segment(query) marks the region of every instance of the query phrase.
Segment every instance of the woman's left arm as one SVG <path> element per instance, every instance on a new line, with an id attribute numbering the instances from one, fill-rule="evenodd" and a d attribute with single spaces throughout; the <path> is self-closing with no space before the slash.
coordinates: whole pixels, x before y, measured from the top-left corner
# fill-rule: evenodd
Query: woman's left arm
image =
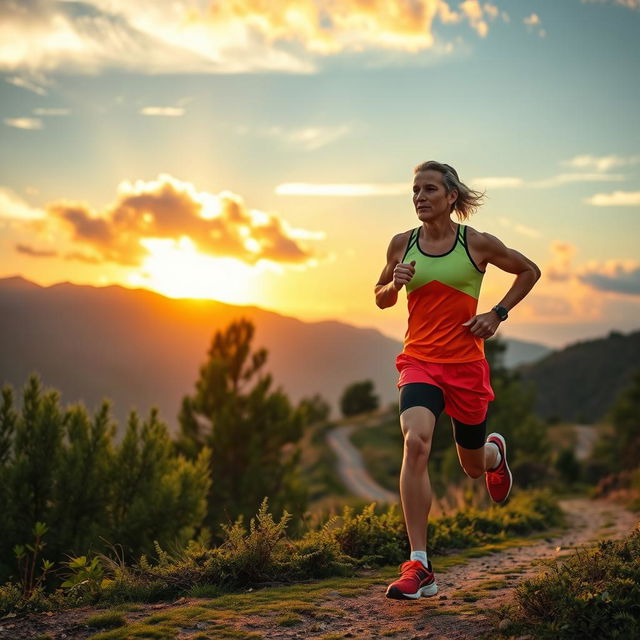
<path id="1" fill-rule="evenodd" d="M 479 262 L 485 265 L 492 264 L 506 272 L 516 274 L 514 282 L 503 298 L 496 306 L 501 307 L 508 312 L 529 293 L 541 275 L 541 271 L 535 263 L 518 251 L 508 248 L 497 238 L 491 234 L 475 232 L 471 238 L 473 253 L 482 258 Z M 494 334 L 502 320 L 495 308 L 490 311 L 473 317 L 464 323 L 475 336 L 486 339 Z"/>

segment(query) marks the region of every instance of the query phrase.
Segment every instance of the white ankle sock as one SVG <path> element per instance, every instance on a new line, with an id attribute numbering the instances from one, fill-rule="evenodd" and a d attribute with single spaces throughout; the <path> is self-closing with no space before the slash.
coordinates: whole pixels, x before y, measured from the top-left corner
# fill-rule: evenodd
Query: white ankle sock
<path id="1" fill-rule="evenodd" d="M 410 555 L 410 560 L 413 561 L 418 560 L 422 562 L 426 569 L 428 567 L 428 562 L 427 555 L 426 551 L 412 551 Z"/>
<path id="2" fill-rule="evenodd" d="M 491 445 L 495 447 L 497 453 L 496 462 L 494 466 L 487 470 L 491 471 L 495 470 L 500 464 L 502 460 L 502 458 L 499 447 L 493 442 L 490 442 L 485 444 Z"/>

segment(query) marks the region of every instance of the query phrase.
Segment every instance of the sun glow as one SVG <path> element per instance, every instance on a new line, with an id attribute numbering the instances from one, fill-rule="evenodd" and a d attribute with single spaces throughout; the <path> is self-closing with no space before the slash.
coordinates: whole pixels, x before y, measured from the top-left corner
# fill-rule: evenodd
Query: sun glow
<path id="1" fill-rule="evenodd" d="M 247 304 L 250 300 L 252 280 L 255 274 L 252 267 L 234 258 L 215 258 L 199 254 L 190 238 L 182 237 L 179 241 L 163 239 L 145 239 L 140 242 L 152 254 L 145 259 L 141 270 L 129 278 L 130 284 L 151 289 L 169 297 L 185 298 L 213 299 L 232 304 Z"/>

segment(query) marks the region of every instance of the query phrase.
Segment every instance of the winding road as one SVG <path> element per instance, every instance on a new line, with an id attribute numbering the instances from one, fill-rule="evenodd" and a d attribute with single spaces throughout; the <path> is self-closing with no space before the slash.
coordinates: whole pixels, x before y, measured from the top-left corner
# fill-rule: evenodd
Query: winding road
<path id="1" fill-rule="evenodd" d="M 387 416 L 374 416 L 363 422 L 355 422 L 337 427 L 327 433 L 327 441 L 338 458 L 337 472 L 349 491 L 355 495 L 368 501 L 374 501 L 378 503 L 399 503 L 399 495 L 389 491 L 378 484 L 367 471 L 360 453 L 356 447 L 351 443 L 350 436 L 354 430 L 362 428 L 376 428 Z M 596 428 L 592 426 L 575 424 L 574 428 L 576 435 L 575 456 L 580 461 L 586 460 L 590 454 L 597 437 Z"/>
<path id="2" fill-rule="evenodd" d="M 378 503 L 399 503 L 399 495 L 391 492 L 380 486 L 371 476 L 366 469 L 360 453 L 350 441 L 350 435 L 356 428 L 369 428 L 377 426 L 382 418 L 376 417 L 363 424 L 349 424 L 338 427 L 330 431 L 327 436 L 327 441 L 338 458 L 338 465 L 337 470 L 340 477 L 349 491 L 355 495 L 369 501 L 374 501 Z"/>

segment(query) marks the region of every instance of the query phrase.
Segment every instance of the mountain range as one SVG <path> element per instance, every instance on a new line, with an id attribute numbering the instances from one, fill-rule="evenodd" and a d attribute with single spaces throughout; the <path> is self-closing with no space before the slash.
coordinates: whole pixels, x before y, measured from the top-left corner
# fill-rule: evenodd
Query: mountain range
<path id="1" fill-rule="evenodd" d="M 329 401 L 336 412 L 340 396 L 346 386 L 356 381 L 371 379 L 383 405 L 397 400 L 394 359 L 401 349 L 401 343 L 374 329 L 360 328 L 338 321 L 306 322 L 255 307 L 230 305 L 210 300 L 172 299 L 144 289 L 129 289 L 118 286 L 96 287 L 62 283 L 43 287 L 20 277 L 0 278 L 0 382 L 20 391 L 31 373 L 37 372 L 45 386 L 60 390 L 64 405 L 82 401 L 92 413 L 104 397 L 111 398 L 113 416 L 121 426 L 133 407 L 145 416 L 153 405 L 159 408 L 161 418 L 174 430 L 177 425 L 177 416 L 183 395 L 191 393 L 215 331 L 225 328 L 232 320 L 242 317 L 250 319 L 256 327 L 253 348 L 265 347 L 269 353 L 266 369 L 294 402 L 318 392 Z M 543 345 L 507 339 L 506 364 L 512 366 L 540 358 L 551 351 Z"/>

